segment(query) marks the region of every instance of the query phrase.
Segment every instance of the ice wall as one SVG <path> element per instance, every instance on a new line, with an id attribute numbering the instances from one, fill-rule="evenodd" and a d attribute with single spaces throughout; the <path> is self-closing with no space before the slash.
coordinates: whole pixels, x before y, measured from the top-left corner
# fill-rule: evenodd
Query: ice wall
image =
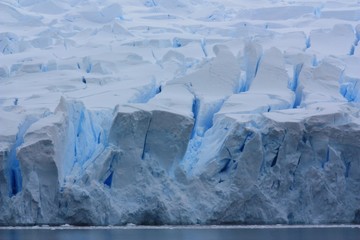
<path id="1" fill-rule="evenodd" d="M 224 1 L 127 1 L 53 1 L 24 0 L 0 2 L 0 225 L 121 225 L 130 224 L 305 224 L 360 223 L 360 128 L 359 93 L 360 67 L 358 13 L 360 9 L 357 1 L 338 2 L 330 1 L 254 1 L 250 2 Z"/>

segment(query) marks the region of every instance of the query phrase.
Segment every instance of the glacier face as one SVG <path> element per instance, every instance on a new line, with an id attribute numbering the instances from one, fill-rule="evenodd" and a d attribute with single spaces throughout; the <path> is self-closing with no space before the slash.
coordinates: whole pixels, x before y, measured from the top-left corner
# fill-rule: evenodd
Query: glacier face
<path id="1" fill-rule="evenodd" d="M 279 224 L 360 223 L 360 112 L 359 104 L 360 58 L 358 45 L 360 38 L 360 4 L 356 1 L 339 2 L 329 1 L 261 1 L 251 2 L 198 0 L 194 1 L 116 1 L 55 1 L 23 0 L 15 2 L 6 0 L 0 3 L 0 58 L 0 225 L 68 224 L 83 225 L 164 224 Z"/>

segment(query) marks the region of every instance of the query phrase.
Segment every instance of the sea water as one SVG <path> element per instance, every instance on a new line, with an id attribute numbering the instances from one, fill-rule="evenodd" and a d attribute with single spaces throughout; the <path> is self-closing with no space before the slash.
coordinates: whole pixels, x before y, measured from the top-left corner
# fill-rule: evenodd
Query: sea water
<path id="1" fill-rule="evenodd" d="M 8 228 L 0 228 L 0 240 L 36 240 L 40 239 L 59 240 L 109 240 L 113 239 L 126 240 L 194 240 L 198 239 L 205 240 L 237 240 L 241 239 L 248 240 L 254 239 L 279 240 L 298 240 L 302 239 L 331 240 L 360 240 L 360 226 L 353 225 L 345 226 L 338 226 L 207 226 L 185 227 L 139 227 L 135 226 L 127 227 L 72 227 L 68 226 L 64 227 L 32 227 L 22 228 L 18 227 Z"/>

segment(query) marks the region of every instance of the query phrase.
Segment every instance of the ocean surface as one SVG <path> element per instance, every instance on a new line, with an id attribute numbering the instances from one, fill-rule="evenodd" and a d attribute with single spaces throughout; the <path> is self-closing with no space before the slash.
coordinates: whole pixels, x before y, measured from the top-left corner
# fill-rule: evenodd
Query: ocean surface
<path id="1" fill-rule="evenodd" d="M 90 228 L 72 227 L 60 227 L 54 228 L 50 227 L 8 228 L 0 228 L 0 240 L 48 240 L 109 240 L 114 239 L 123 240 L 194 240 L 198 239 L 211 240 L 237 240 L 241 239 L 246 240 L 258 239 L 275 240 L 298 240 L 302 239 L 331 240 L 360 240 L 360 226 L 288 226 L 228 226 L 180 227 L 99 227 Z"/>

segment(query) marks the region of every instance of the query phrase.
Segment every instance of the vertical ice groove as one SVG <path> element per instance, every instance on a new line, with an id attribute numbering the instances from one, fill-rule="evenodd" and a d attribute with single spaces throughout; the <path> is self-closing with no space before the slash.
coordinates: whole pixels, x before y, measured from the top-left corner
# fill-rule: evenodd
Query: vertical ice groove
<path id="1" fill-rule="evenodd" d="M 352 56 L 353 55 L 355 54 L 355 45 L 352 45 L 350 48 L 350 50 L 348 55 Z"/>
<path id="2" fill-rule="evenodd" d="M 77 129 L 76 136 L 79 137 L 80 137 L 80 133 L 82 132 L 82 128 L 84 124 L 83 125 L 84 119 L 84 111 L 80 111 L 80 115 L 79 120 L 77 125 Z"/>
<path id="3" fill-rule="evenodd" d="M 94 123 L 93 118 L 92 118 L 90 113 L 88 111 L 86 114 L 88 124 L 86 122 L 86 125 L 90 125 L 91 126 L 87 126 L 91 129 L 82 129 L 83 132 L 85 132 L 89 133 L 85 135 L 85 143 L 89 149 L 88 152 L 88 153 L 82 161 L 84 163 L 93 157 L 93 156 L 96 151 L 98 140 L 98 138 L 94 127 Z"/>
<path id="4" fill-rule="evenodd" d="M 107 171 L 105 175 L 105 180 L 102 182 L 106 185 L 111 188 L 113 179 L 114 170 L 113 166 L 114 168 L 114 162 L 116 158 L 116 156 L 118 155 L 114 154 L 111 159 L 110 166 L 109 164 L 109 169 Z"/>
<path id="5" fill-rule="evenodd" d="M 276 149 L 276 153 L 272 161 L 271 166 L 272 167 L 274 167 L 276 165 L 278 158 L 279 153 L 279 149 Z"/>
<path id="6" fill-rule="evenodd" d="M 141 155 L 141 159 L 143 160 L 145 159 L 146 151 L 147 150 L 146 147 L 149 129 L 151 124 L 152 119 L 151 117 L 148 123 L 147 129 L 145 134 L 143 146 L 143 150 Z"/>
<path id="7" fill-rule="evenodd" d="M 192 106 L 192 110 L 194 121 L 194 126 L 192 131 L 191 138 L 193 138 L 195 134 L 196 131 L 195 130 L 196 128 L 195 127 L 197 124 L 197 120 L 199 112 L 199 107 L 200 103 L 199 99 L 195 96 L 194 97 Z"/>
<path id="8" fill-rule="evenodd" d="M 97 143 L 100 144 L 101 142 L 101 133 L 100 131 L 97 137 Z"/>
<path id="9" fill-rule="evenodd" d="M 37 118 L 33 116 L 28 116 L 20 126 L 19 126 L 17 135 L 16 136 L 16 140 L 11 149 L 9 155 L 7 166 L 8 171 L 7 175 L 8 179 L 8 185 L 9 183 L 8 189 L 9 195 L 10 197 L 15 195 L 22 190 L 22 178 L 20 166 L 16 154 L 16 150 L 24 141 L 24 136 L 28 128 L 36 121 L 37 121 Z"/>
<path id="10" fill-rule="evenodd" d="M 79 118 L 76 124 L 77 124 L 76 129 L 75 147 L 75 156 L 74 163 L 80 164 L 81 166 L 84 160 L 82 156 L 83 156 L 83 154 L 87 152 L 87 149 L 83 149 L 83 146 L 81 146 L 83 138 L 83 134 L 84 134 L 83 128 L 85 125 L 84 111 L 80 109 L 80 113 Z M 78 154 L 78 150 L 80 148 L 81 150 Z"/>
<path id="11" fill-rule="evenodd" d="M 113 171 L 112 171 L 109 176 L 104 182 L 104 184 L 110 187 L 111 189 L 113 175 Z"/>
<path id="12" fill-rule="evenodd" d="M 218 101 L 208 103 L 204 101 L 197 97 L 195 97 L 193 103 L 193 111 L 195 123 L 194 124 L 194 131 L 192 135 L 192 136 L 196 135 L 200 137 L 204 137 L 205 133 L 213 126 L 213 120 L 214 116 L 221 108 L 228 97 L 227 97 L 223 99 L 216 100 Z"/>
<path id="13" fill-rule="evenodd" d="M 291 90 L 295 92 L 295 98 L 293 106 L 293 108 L 298 108 L 296 107 L 300 106 L 302 97 L 302 86 L 299 85 L 299 78 L 301 71 L 303 67 L 303 63 L 301 63 L 294 66 L 294 70 L 293 81 L 291 85 Z"/>
<path id="14" fill-rule="evenodd" d="M 299 76 L 303 66 L 303 63 L 299 63 L 301 64 L 296 64 L 294 67 L 293 84 L 291 85 L 291 89 L 292 91 L 296 91 L 296 90 L 298 86 Z"/>
<path id="15" fill-rule="evenodd" d="M 246 75 L 246 78 L 244 90 L 245 91 L 249 90 L 250 87 L 252 82 L 256 75 L 259 67 L 262 55 L 262 47 L 256 43 L 250 42 L 245 45 L 244 50 L 244 59 Z"/>
<path id="16" fill-rule="evenodd" d="M 328 162 L 329 162 L 330 158 L 330 146 L 328 146 L 326 152 L 325 158 L 322 162 L 321 165 L 323 169 Z"/>
<path id="17" fill-rule="evenodd" d="M 98 113 L 88 110 L 81 102 L 75 101 L 69 101 L 63 100 L 64 110 L 67 114 L 67 138 L 64 144 L 66 149 L 68 149 L 64 157 L 63 169 L 64 173 L 63 176 L 65 177 L 75 173 L 78 175 L 85 170 L 88 163 L 97 158 L 99 154 L 101 154 L 106 144 L 106 138 L 101 134 L 106 134 L 102 124 L 106 125 L 106 123 L 101 123 L 103 118 L 98 116 Z M 102 114 L 106 115 L 106 111 Z"/>
<path id="18" fill-rule="evenodd" d="M 345 178 L 348 178 L 349 177 L 349 173 L 351 165 L 351 162 L 346 162 L 345 165 Z"/>
<path id="19" fill-rule="evenodd" d="M 97 143 L 99 142 L 98 139 L 99 138 L 97 133 L 96 132 L 94 124 L 94 120 L 92 116 L 91 112 L 88 112 L 88 117 L 90 122 L 91 132 L 93 136 L 92 136 L 95 141 L 93 141 Z"/>
<path id="20" fill-rule="evenodd" d="M 302 155 L 300 155 L 296 165 L 293 171 L 290 172 L 290 173 L 292 177 L 291 183 L 289 187 L 289 190 L 294 190 L 295 186 L 295 178 L 297 171 L 299 168 L 299 166 L 301 162 Z"/>
<path id="21" fill-rule="evenodd" d="M 193 103 L 193 109 L 194 117 L 195 121 L 190 140 L 188 144 L 187 149 L 183 158 L 183 164 L 185 161 L 188 165 L 186 170 L 188 174 L 191 174 L 192 169 L 198 160 L 198 154 L 201 149 L 204 137 L 207 131 L 213 127 L 213 119 L 215 114 L 220 110 L 226 99 L 219 100 L 215 105 L 211 106 L 211 104 L 204 103 L 199 99 L 195 96 Z"/>
<path id="22" fill-rule="evenodd" d="M 259 170 L 259 176 L 263 176 L 265 174 L 266 170 L 266 163 L 265 154 L 264 154 L 266 150 L 265 149 L 264 145 L 263 145 L 261 141 L 261 148 L 262 156 L 262 160 Z M 261 140 L 262 142 L 262 139 Z"/>
<path id="23" fill-rule="evenodd" d="M 255 68 L 254 77 L 256 77 L 259 67 L 261 61 L 261 57 L 259 57 L 256 63 Z"/>
<path id="24" fill-rule="evenodd" d="M 228 98 L 229 97 L 225 97 L 227 98 L 221 99 L 215 104 L 215 106 L 209 110 L 209 113 L 206 121 L 206 125 L 204 131 L 205 131 L 204 134 L 211 128 L 213 127 L 213 123 L 214 117 L 217 112 L 219 112 L 222 107 L 224 103 Z"/>
<path id="25" fill-rule="evenodd" d="M 244 140 L 241 144 L 239 149 L 241 153 L 242 152 L 243 152 L 246 145 L 250 138 L 251 138 L 252 134 L 251 133 L 247 133 L 247 134 Z"/>

